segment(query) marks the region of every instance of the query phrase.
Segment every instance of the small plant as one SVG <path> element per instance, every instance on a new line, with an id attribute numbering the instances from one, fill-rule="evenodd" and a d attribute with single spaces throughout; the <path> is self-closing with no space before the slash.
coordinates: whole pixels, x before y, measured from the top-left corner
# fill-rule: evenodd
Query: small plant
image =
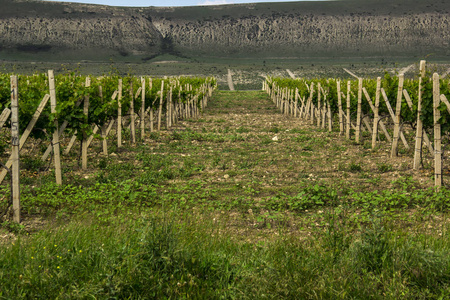
<path id="1" fill-rule="evenodd" d="M 160 137 L 160 136 L 159 132 L 151 132 L 150 135 L 150 139 L 155 140 L 153 141 L 158 141 Z"/>
<path id="2" fill-rule="evenodd" d="M 247 128 L 243 126 L 240 126 L 237 130 L 236 128 L 236 132 L 239 133 L 246 133 L 250 132 L 250 129 Z"/>
<path id="3" fill-rule="evenodd" d="M 104 158 L 100 159 L 98 163 L 98 167 L 101 169 L 106 169 L 106 168 L 108 165 L 108 160 L 107 158 Z"/>
<path id="4" fill-rule="evenodd" d="M 2 223 L 1 222 L 1 227 L 2 227 L 13 233 L 17 234 L 21 234 L 25 233 L 25 226 L 21 224 L 14 222 L 10 221 L 6 221 Z"/>
<path id="5" fill-rule="evenodd" d="M 357 163 L 351 163 L 349 166 L 349 171 L 353 173 L 357 173 L 362 171 L 362 168 L 361 164 Z"/>
<path id="6" fill-rule="evenodd" d="M 272 126 L 268 131 L 273 133 L 277 133 L 281 131 L 281 130 L 280 128 L 276 126 Z"/>
<path id="7" fill-rule="evenodd" d="M 46 166 L 46 162 L 45 162 L 38 158 L 24 157 L 23 159 L 22 157 L 21 163 L 22 167 L 27 170 L 32 171 L 38 172 L 44 170 Z"/>
<path id="8" fill-rule="evenodd" d="M 382 173 L 392 172 L 393 170 L 393 166 L 389 164 L 383 163 L 379 164 L 377 166 L 379 172 Z"/>

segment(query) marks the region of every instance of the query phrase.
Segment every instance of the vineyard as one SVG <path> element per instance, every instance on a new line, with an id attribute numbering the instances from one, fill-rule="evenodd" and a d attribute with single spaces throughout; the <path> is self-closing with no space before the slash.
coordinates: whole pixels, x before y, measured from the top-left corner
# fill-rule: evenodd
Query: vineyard
<path id="1" fill-rule="evenodd" d="M 312 80 L 277 78 L 268 78 L 263 83 L 263 89 L 271 96 L 272 100 L 284 114 L 307 119 L 310 123 L 322 128 L 327 128 L 330 132 L 335 128 L 348 139 L 354 138 L 355 142 L 374 149 L 383 141 L 388 141 L 391 157 L 397 157 L 400 150 L 413 156 L 414 163 L 413 168 L 417 170 L 423 167 L 424 159 L 430 157 L 434 160 L 435 172 L 435 186 L 443 186 L 443 160 L 449 156 L 449 149 L 445 149 L 450 143 L 450 80 L 446 78 L 440 78 L 438 73 L 425 75 L 425 61 L 421 61 L 421 73 L 415 79 L 405 79 L 403 74 L 392 76 L 387 73 L 382 77 L 375 79 L 367 79 L 359 78 L 345 82 L 338 79 L 318 79 Z M 399 148 L 400 140 L 405 148 Z M 449 174 L 449 165 L 445 171 Z"/>
<path id="2" fill-rule="evenodd" d="M 0 110 L 3 111 L 0 118 L 0 129 L 10 120 L 10 136 L 2 134 L 0 142 L 0 156 L 7 152 L 7 141 L 11 140 L 12 149 L 10 157 L 0 174 L 0 184 L 10 170 L 12 190 L 11 195 L 15 220 L 20 222 L 19 203 L 18 170 L 19 152 L 29 137 L 38 142 L 48 141 L 48 145 L 40 160 L 45 162 L 53 152 L 56 183 L 62 185 L 60 151 L 60 140 L 64 133 L 72 136 L 63 154 L 68 154 L 76 141 L 80 142 L 81 147 L 82 169 L 88 169 L 88 149 L 95 136 L 102 140 L 103 155 L 108 155 L 108 147 L 107 138 L 115 124 L 117 148 L 122 148 L 122 136 L 124 127 L 129 127 L 131 143 L 136 145 L 136 123 L 139 128 L 141 141 L 143 140 L 146 128 L 150 131 L 160 130 L 163 122 L 167 130 L 180 119 L 194 118 L 206 107 L 207 101 L 216 87 L 216 81 L 211 78 L 174 78 L 164 79 L 109 76 L 94 78 L 71 74 L 54 76 L 53 71 L 49 71 L 48 74 L 38 74 L 31 76 L 15 76 L 8 74 L 0 74 Z M 14 160 L 17 165 L 11 169 Z M 50 98 L 51 104 L 47 105 Z"/>
<path id="3" fill-rule="evenodd" d="M 448 117 L 449 79 L 426 73 L 424 62 L 415 78 L 386 74 L 376 79 L 307 79 L 265 78 L 261 91 L 218 91 L 215 78 L 88 76 L 72 74 L 1 75 L 0 157 L 3 170 L 0 191 L 0 299 L 62 298 L 135 299 L 446 299 L 450 297 L 450 239 L 448 174 L 449 136 Z"/>

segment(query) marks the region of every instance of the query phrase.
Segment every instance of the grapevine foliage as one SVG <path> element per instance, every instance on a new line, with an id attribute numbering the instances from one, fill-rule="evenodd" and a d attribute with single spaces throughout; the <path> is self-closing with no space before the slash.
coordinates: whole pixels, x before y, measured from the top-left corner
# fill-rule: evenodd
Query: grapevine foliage
<path id="1" fill-rule="evenodd" d="M 132 76 L 122 77 L 114 75 L 89 78 L 90 85 L 86 85 L 87 77 L 74 73 L 68 74 L 59 74 L 55 76 L 55 89 L 57 102 L 56 113 L 52 114 L 48 103 L 42 112 L 31 135 L 36 138 L 50 138 L 50 134 L 54 129 L 56 118 L 60 126 L 63 121 L 68 121 L 68 130 L 78 133 L 80 139 L 83 134 L 91 134 L 94 125 L 101 127 L 118 116 L 119 100 L 121 104 L 123 117 L 128 114 L 133 100 L 135 113 L 141 114 L 142 93 L 136 93 L 141 86 L 143 80 L 145 84 L 145 109 L 156 109 L 161 103 L 164 111 L 172 89 L 172 102 L 177 103 L 185 103 L 196 95 L 199 102 L 203 95 L 202 85 L 217 86 L 215 78 L 201 78 L 181 77 L 164 79 L 147 77 L 137 78 Z M 50 93 L 49 88 L 48 74 L 35 74 L 31 76 L 18 75 L 19 105 L 19 129 L 22 134 L 45 95 Z M 0 74 L 0 113 L 11 104 L 10 74 Z M 112 96 L 119 91 L 119 80 L 122 80 L 122 95 Z M 89 100 L 88 115 L 84 114 L 84 102 Z M 162 98 L 161 96 L 161 86 L 164 81 Z"/>
<path id="2" fill-rule="evenodd" d="M 345 112 L 347 108 L 347 81 L 334 79 L 325 79 L 321 78 L 309 79 L 268 78 L 266 83 L 273 87 L 286 88 L 294 90 L 298 89 L 299 95 L 304 99 L 308 99 L 311 95 L 309 87 L 314 86 L 314 92 L 311 98 L 313 104 L 317 106 L 318 102 L 317 91 L 317 87 L 319 83 L 325 92 L 326 96 L 326 100 L 329 104 L 331 109 L 335 115 L 338 111 L 338 99 L 337 86 L 339 82 L 342 95 L 342 108 Z M 418 75 L 416 79 L 404 79 L 404 87 L 411 99 L 412 103 L 411 109 L 402 95 L 401 121 L 415 128 L 417 120 L 418 109 L 419 79 Z M 433 84 L 431 74 L 427 74 L 423 79 L 421 91 L 422 95 L 422 110 L 421 119 L 426 131 L 431 132 L 434 124 L 433 107 Z M 386 72 L 381 81 L 381 86 L 385 93 L 394 113 L 395 113 L 399 81 L 399 77 L 393 76 Z M 358 102 L 358 80 L 350 80 L 350 112 L 352 116 L 356 114 Z M 446 133 L 450 132 L 450 115 L 445 104 L 441 103 L 439 109 L 441 113 L 441 117 L 439 121 L 443 132 Z M 375 98 L 377 83 L 377 79 L 363 79 L 363 86 L 369 94 L 371 103 L 375 106 Z M 440 79 L 440 93 L 450 99 L 450 79 Z M 363 115 L 373 115 L 370 105 L 363 92 L 361 106 Z M 379 114 L 387 116 L 390 115 L 388 106 L 381 93 L 379 105 Z M 302 105 L 299 101 L 298 105 Z"/>

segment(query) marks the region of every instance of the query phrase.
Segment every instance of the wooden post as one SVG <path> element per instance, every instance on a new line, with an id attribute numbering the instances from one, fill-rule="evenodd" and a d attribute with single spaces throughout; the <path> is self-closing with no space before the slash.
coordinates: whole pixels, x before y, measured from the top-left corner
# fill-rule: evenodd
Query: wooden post
<path id="1" fill-rule="evenodd" d="M 349 80 L 347 83 L 347 103 L 346 112 L 347 110 L 346 118 L 347 116 L 346 125 L 346 138 L 349 139 L 350 139 L 350 130 L 351 126 L 350 115 L 350 93 L 351 83 Z"/>
<path id="2" fill-rule="evenodd" d="M 150 127 L 150 132 L 153 132 L 154 130 L 154 120 L 153 107 L 154 103 L 150 103 L 149 119 Z M 152 80 L 153 79 L 149 78 L 149 91 L 153 90 L 152 89 Z"/>
<path id="3" fill-rule="evenodd" d="M 9 108 L 5 108 L 0 116 L 0 129 L 1 129 L 9 117 L 11 113 L 11 110 Z"/>
<path id="4" fill-rule="evenodd" d="M 397 97 L 396 109 L 394 123 L 394 130 L 392 146 L 391 153 L 391 157 L 394 157 L 398 156 L 398 143 L 400 131 L 400 124 L 401 108 L 401 104 L 403 96 L 403 92 L 404 74 L 400 74 L 399 77 L 399 81 Z"/>
<path id="5" fill-rule="evenodd" d="M 320 127 L 321 123 L 321 94 L 320 89 L 321 85 L 319 81 L 318 83 L 317 90 L 317 100 L 318 98 L 317 107 L 317 112 L 318 110 L 317 117 L 317 127 Z"/>
<path id="6" fill-rule="evenodd" d="M 329 99 L 327 103 L 328 113 L 328 128 L 329 132 L 332 132 L 332 115 L 330 101 Z"/>
<path id="7" fill-rule="evenodd" d="M 131 133 L 131 137 L 132 141 L 131 141 L 133 145 L 136 143 L 136 139 L 135 120 L 134 99 L 133 86 L 133 84 L 134 83 L 130 82 L 130 96 L 131 100 L 130 105 L 130 112 L 131 124 L 130 122 L 131 128 L 130 126 Z"/>
<path id="8" fill-rule="evenodd" d="M 76 129 L 74 133 L 74 134 L 71 139 L 68 145 L 64 151 L 64 154 L 67 155 L 70 151 L 74 144 L 76 140 L 76 135 L 78 131 Z"/>
<path id="9" fill-rule="evenodd" d="M 85 124 L 86 128 L 83 130 L 82 151 L 82 168 L 83 170 L 87 170 L 87 160 L 88 142 L 88 138 L 86 130 L 88 125 L 89 125 L 88 121 L 89 103 L 90 100 L 89 95 L 86 95 L 84 101 L 83 112 L 86 118 L 86 122 L 88 122 Z M 85 88 L 89 88 L 91 83 L 90 78 L 91 77 L 86 77 Z"/>
<path id="10" fill-rule="evenodd" d="M 115 121 L 113 118 L 106 127 L 106 123 L 102 128 L 102 132 L 103 146 L 103 155 L 108 156 L 107 138 L 107 137 L 113 126 Z"/>
<path id="11" fill-rule="evenodd" d="M 420 169 L 422 155 L 422 151 L 423 129 L 423 121 L 421 120 L 422 102 L 423 93 L 422 88 L 423 80 L 425 76 L 426 65 L 426 61 L 422 60 L 420 63 L 420 74 L 418 92 L 417 115 L 416 139 L 415 146 L 413 169 L 416 170 Z"/>
<path id="12" fill-rule="evenodd" d="M 433 99 L 434 121 L 434 127 L 435 161 L 435 186 L 440 188 L 443 184 L 442 171 L 442 155 L 441 134 L 441 126 L 439 122 L 440 118 L 440 112 L 439 108 L 440 102 L 440 78 L 438 74 L 434 72 L 433 77 Z"/>
<path id="13" fill-rule="evenodd" d="M 88 137 L 87 142 L 87 148 L 89 148 L 94 138 L 95 134 L 97 134 L 97 133 L 100 128 L 96 125 L 94 125 L 93 132 L 93 134 Z"/>
<path id="14" fill-rule="evenodd" d="M 340 82 L 338 79 L 337 83 L 338 109 L 339 121 L 340 135 L 342 135 L 344 131 L 344 126 L 342 106 L 342 102 L 341 87 Z"/>
<path id="15" fill-rule="evenodd" d="M 118 110 L 117 129 L 117 148 L 123 147 L 122 146 L 122 94 L 123 84 L 122 79 L 119 79 L 118 84 Z"/>
<path id="16" fill-rule="evenodd" d="M 33 115 L 31 120 L 27 127 L 20 138 L 19 145 L 19 151 L 21 150 L 33 129 L 40 115 L 44 109 L 50 97 L 47 93 L 40 103 L 38 107 Z M 0 184 L 4 179 L 7 174 L 7 170 L 6 169 L 2 169 L 0 173 Z M 13 160 L 12 154 L 6 164 L 6 168 L 11 168 Z"/>
<path id="17" fill-rule="evenodd" d="M 55 168 L 56 184 L 61 185 L 62 183 L 61 165 L 60 160 L 60 151 L 59 136 L 58 121 L 55 117 L 54 126 L 55 124 L 55 130 L 53 133 L 53 146 L 54 160 Z M 53 70 L 49 70 L 48 73 L 49 87 L 50 91 L 51 113 L 56 115 L 56 105 L 57 103 L 55 87 L 54 74 Z"/>
<path id="18" fill-rule="evenodd" d="M 311 84 L 310 97 L 310 111 L 311 109 L 310 116 L 310 120 L 312 126 L 314 123 L 314 105 L 312 101 L 312 99 L 314 92 L 314 83 Z"/>
<path id="19" fill-rule="evenodd" d="M 145 134 L 144 136 L 145 130 L 145 103 L 146 81 L 144 77 L 141 77 L 141 88 L 142 86 L 141 95 L 141 101 L 140 120 L 140 137 L 143 142 L 145 136 Z"/>
<path id="20" fill-rule="evenodd" d="M 171 109 L 170 105 L 172 96 L 172 86 L 170 86 L 170 87 L 166 103 L 166 130 L 169 130 L 170 126 L 171 126 L 170 121 L 171 116 L 170 107 Z"/>
<path id="21" fill-rule="evenodd" d="M 18 103 L 18 85 L 17 76 L 11 76 L 11 118 L 11 134 L 12 156 L 12 189 L 13 211 L 13 221 L 19 223 L 21 222 L 20 215 L 20 180 L 19 157 L 19 146 L 20 142 L 19 133 L 19 126 Z"/>
<path id="22" fill-rule="evenodd" d="M 102 147 L 102 151 L 103 155 L 107 156 L 108 154 L 107 146 L 106 133 L 106 122 L 101 128 Z M 102 86 L 99 86 L 99 95 L 103 104 L 104 101 L 103 94 L 103 91 Z"/>
<path id="23" fill-rule="evenodd" d="M 379 118 L 379 122 L 378 120 L 379 125 L 383 131 L 389 143 L 393 142 L 383 122 Z M 371 109 L 375 114 L 375 107 L 372 103 L 372 101 L 366 89 L 364 88 L 363 87 L 363 92 L 365 95 L 366 99 L 368 103 L 371 108 Z M 373 130 L 369 132 L 373 133 Z M 382 88 L 381 89 L 382 91 Z M 378 115 L 379 117 L 379 114 Z"/>
<path id="24" fill-rule="evenodd" d="M 374 115 L 374 119 L 372 135 L 372 148 L 373 150 L 376 146 L 376 141 L 378 133 L 379 112 L 380 95 L 381 89 L 381 77 L 377 77 L 377 83 L 375 100 Z"/>
<path id="25" fill-rule="evenodd" d="M 361 129 L 362 101 L 362 94 L 363 80 L 362 78 L 358 78 L 358 86 L 357 113 L 357 121 L 356 128 L 355 139 L 356 143 L 360 143 L 361 141 Z"/>
<path id="26" fill-rule="evenodd" d="M 403 95 L 405 98 L 406 102 L 408 106 L 412 112 L 414 111 L 413 106 L 413 104 L 408 92 L 407 91 L 405 88 L 403 91 Z M 424 140 L 431 154 L 434 154 L 434 151 L 432 146 L 430 142 L 427 134 L 426 131 L 423 131 L 423 142 Z M 442 96 L 446 97 L 443 95 L 441 95 L 441 101 L 443 101 L 443 100 Z M 450 114 L 450 111 L 449 112 Z"/>
<path id="27" fill-rule="evenodd" d="M 43 161 L 47 160 L 47 159 L 51 152 L 53 148 L 52 144 L 50 144 L 45 152 L 42 156 L 41 159 Z M 68 125 L 70 123 L 66 120 L 65 120 L 59 129 L 59 138 L 61 138 L 64 131 Z M 75 107 L 77 107 L 82 103 L 82 99 L 80 99 L 76 102 Z M 68 152 L 64 151 L 64 154 L 67 154 L 70 150 L 70 148 Z M 100 89 L 101 91 L 101 87 L 99 87 Z M 48 97 L 50 97 L 49 94 Z M 74 141 L 75 143 L 75 140 Z M 73 146 L 73 143 L 72 144 Z"/>
<path id="28" fill-rule="evenodd" d="M 327 99 L 326 94 L 322 95 L 324 96 L 323 100 L 322 109 L 322 124 L 321 126 L 324 130 L 325 128 L 327 112 Z"/>
<path id="29" fill-rule="evenodd" d="M 160 131 L 161 129 L 162 110 L 164 95 L 164 80 L 162 80 L 161 85 L 161 95 L 159 104 L 158 117 L 157 130 Z"/>
<path id="30" fill-rule="evenodd" d="M 311 111 L 310 115 L 311 113 L 310 117 L 311 117 L 310 121 L 311 125 L 314 125 L 315 109 L 315 107 L 312 101 L 311 102 Z"/>

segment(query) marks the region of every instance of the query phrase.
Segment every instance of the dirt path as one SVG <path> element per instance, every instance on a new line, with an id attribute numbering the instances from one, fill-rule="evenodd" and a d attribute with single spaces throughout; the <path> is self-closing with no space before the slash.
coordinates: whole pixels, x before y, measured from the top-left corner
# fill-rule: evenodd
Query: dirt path
<path id="1" fill-rule="evenodd" d="M 207 151 L 224 165 L 224 170 L 211 170 L 211 181 L 222 181 L 227 174 L 236 182 L 245 182 L 250 178 L 257 182 L 258 196 L 268 196 L 280 193 L 292 193 L 308 185 L 320 183 L 351 188 L 362 191 L 392 188 L 396 181 L 412 177 L 422 186 L 432 186 L 431 178 L 432 170 L 417 172 L 412 171 L 412 155 L 408 153 L 392 160 L 389 156 L 391 147 L 387 144 L 381 145 L 380 149 L 373 151 L 365 144 L 358 145 L 339 136 L 338 132 L 329 132 L 310 125 L 304 119 L 282 116 L 264 92 L 218 92 L 213 98 L 200 122 L 187 124 L 192 129 L 201 132 L 211 132 L 220 135 L 218 140 L 227 142 L 202 143 Z M 370 136 L 364 139 L 369 142 Z"/>

